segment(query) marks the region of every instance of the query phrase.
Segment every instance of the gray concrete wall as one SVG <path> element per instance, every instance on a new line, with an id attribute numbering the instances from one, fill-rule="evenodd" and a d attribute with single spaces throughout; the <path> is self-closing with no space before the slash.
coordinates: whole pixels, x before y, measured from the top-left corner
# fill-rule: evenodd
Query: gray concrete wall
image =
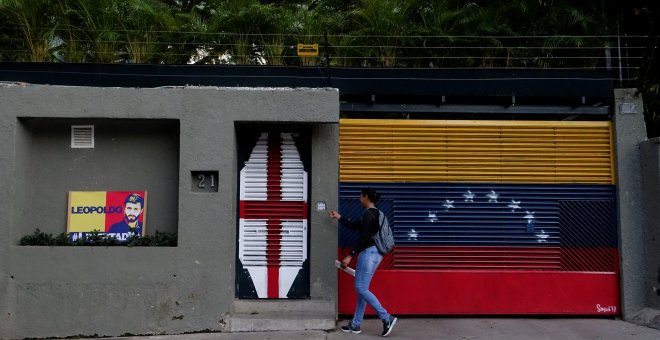
<path id="1" fill-rule="evenodd" d="M 641 196 L 644 197 L 646 221 L 643 232 L 645 236 L 644 248 L 646 253 L 645 272 L 647 272 L 646 280 L 644 284 L 645 302 L 648 307 L 660 310 L 660 138 L 654 138 L 640 143 L 642 161 L 643 179 L 644 190 Z M 660 319 L 656 320 L 658 329 L 660 327 Z"/>
<path id="2" fill-rule="evenodd" d="M 615 131 L 614 136 L 617 170 L 617 183 L 619 238 L 622 312 L 624 320 L 630 321 L 660 328 L 660 315 L 657 309 L 658 299 L 652 296 L 652 282 L 656 281 L 658 262 L 658 207 L 658 165 L 657 146 L 647 140 L 643 114 L 643 105 L 641 96 L 636 89 L 615 89 Z"/>
<path id="3" fill-rule="evenodd" d="M 337 300 L 337 269 L 328 271 L 328 265 L 335 265 L 333 260 L 337 257 L 338 237 L 338 225 L 334 223 L 328 223 L 327 211 L 319 211 L 315 209 L 316 202 L 321 201 L 325 202 L 328 208 L 337 207 L 339 202 L 338 197 L 339 169 L 338 157 L 339 153 L 339 127 L 337 123 L 332 125 L 317 125 L 312 128 L 312 169 L 317 172 L 313 175 L 311 186 L 318 189 L 317 200 L 312 201 L 312 213 L 310 218 L 316 222 L 315 226 L 322 226 L 322 228 L 312 226 L 312 239 L 314 250 L 311 254 L 310 263 L 320 265 L 310 265 L 310 286 L 312 299 Z M 323 169 L 329 166 L 333 168 Z"/>
<path id="4" fill-rule="evenodd" d="M 338 175 L 338 91 L 330 89 L 165 88 L 161 89 L 99 88 L 43 86 L 0 86 L 0 213 L 0 234 L 7 236 L 0 239 L 0 338 L 44 337 L 51 336 L 174 333 L 222 329 L 234 300 L 237 186 L 235 123 L 254 122 L 268 126 L 275 123 L 312 126 L 312 152 L 311 205 L 324 201 L 336 206 Z M 41 225 L 52 233 L 65 231 L 66 223 L 61 220 L 67 209 L 62 200 L 68 190 L 114 190 L 139 185 L 150 185 L 149 225 L 155 220 L 166 231 L 177 230 L 179 246 L 162 248 L 94 247 L 29 247 L 17 245 L 20 237 Z M 56 128 L 50 137 L 42 125 L 61 119 L 62 124 L 96 122 L 104 126 L 134 122 L 138 128 L 157 133 L 131 157 L 139 158 L 144 173 L 126 184 L 112 174 L 114 168 L 96 167 L 71 155 L 62 138 L 67 135 Z M 329 259 L 336 258 L 337 236 L 336 225 L 323 214 L 313 210 L 310 219 L 311 295 L 313 299 L 336 299 L 336 270 Z M 218 170 L 218 193 L 191 193 L 191 172 L 195 170 Z M 155 196 L 162 196 L 162 203 L 175 211 L 156 217 Z M 178 142 L 172 141 L 169 128 L 158 129 L 150 124 L 171 124 L 178 126 Z M 109 128 L 98 137 L 132 139 L 125 132 L 116 134 Z M 152 162 L 162 163 L 167 171 L 153 179 L 146 178 L 159 169 Z M 105 151 L 126 145 L 108 142 Z M 38 213 L 29 212 L 39 205 L 45 210 Z M 109 159 L 118 161 L 122 156 L 114 154 Z M 75 187 L 78 174 L 83 185 Z"/>

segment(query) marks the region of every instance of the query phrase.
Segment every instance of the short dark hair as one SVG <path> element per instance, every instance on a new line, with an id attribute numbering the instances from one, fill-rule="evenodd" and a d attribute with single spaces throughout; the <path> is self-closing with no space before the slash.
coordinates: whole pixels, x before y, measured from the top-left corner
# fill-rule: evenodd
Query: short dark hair
<path id="1" fill-rule="evenodd" d="M 368 187 L 367 188 L 363 188 L 361 191 L 361 194 L 367 197 L 371 202 L 376 203 L 380 200 L 380 195 L 375 189 Z"/>
<path id="2" fill-rule="evenodd" d="M 129 195 L 128 195 L 125 200 L 124 202 L 124 206 L 128 203 L 139 203 L 141 208 L 144 208 L 144 201 L 142 197 L 138 194 L 134 194 L 136 193 Z"/>

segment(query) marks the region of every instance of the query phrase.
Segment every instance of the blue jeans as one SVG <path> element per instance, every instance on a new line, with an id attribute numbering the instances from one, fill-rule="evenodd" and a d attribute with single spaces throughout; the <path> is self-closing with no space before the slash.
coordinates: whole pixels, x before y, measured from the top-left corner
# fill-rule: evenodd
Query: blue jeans
<path id="1" fill-rule="evenodd" d="M 357 262 L 355 273 L 355 278 L 354 283 L 357 296 L 356 307 L 352 324 L 355 327 L 359 327 L 363 319 L 367 303 L 374 309 L 381 320 L 388 320 L 390 316 L 386 310 L 382 306 L 375 295 L 369 291 L 369 285 L 376 270 L 382 259 L 382 256 L 374 245 L 360 252 Z"/>

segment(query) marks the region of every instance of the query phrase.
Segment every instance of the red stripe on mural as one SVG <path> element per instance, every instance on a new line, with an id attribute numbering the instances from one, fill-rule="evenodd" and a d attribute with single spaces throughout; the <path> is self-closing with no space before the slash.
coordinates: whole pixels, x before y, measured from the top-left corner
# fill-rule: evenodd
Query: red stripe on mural
<path id="1" fill-rule="evenodd" d="M 596 246 L 586 247 L 567 247 L 561 248 L 561 260 L 562 270 L 567 271 L 597 271 L 601 272 L 614 271 L 618 272 L 619 257 L 617 248 L 605 246 Z"/>
<path id="2" fill-rule="evenodd" d="M 408 247 L 396 246 L 393 252 L 396 266 L 388 266 L 384 260 L 378 268 L 370 287 L 390 313 L 414 315 L 497 315 L 549 314 L 558 315 L 600 315 L 613 316 L 620 315 L 619 274 L 615 271 L 519 270 L 521 263 L 527 265 L 526 261 L 538 262 L 540 257 L 549 257 L 553 263 L 557 249 L 540 247 L 472 247 L 430 246 Z M 354 278 L 340 272 L 338 277 L 339 314 L 349 314 L 353 312 L 355 307 Z M 587 248 L 581 249 L 570 248 L 560 250 L 581 257 L 592 257 L 607 250 L 607 258 L 617 258 L 616 249 Z M 351 249 L 339 247 L 338 254 L 341 260 Z M 465 261 L 465 263 L 444 264 L 446 256 L 452 256 L 451 261 Z M 492 258 L 493 263 L 485 265 L 486 258 Z M 367 313 L 373 315 L 374 311 L 367 306 Z M 508 260 L 513 268 L 506 268 Z M 355 258 L 349 266 L 355 267 Z M 527 259 L 510 259 L 527 256 Z M 406 294 L 394 293 L 406 290 Z M 407 257 L 399 258 L 402 253 Z"/>
<path id="3" fill-rule="evenodd" d="M 295 201 L 240 201 L 240 218 L 253 219 L 268 219 L 272 218 L 279 219 L 307 219 L 307 202 Z"/>
<path id="4" fill-rule="evenodd" d="M 421 270 L 432 269 L 490 269 L 497 270 L 501 269 L 546 270 L 561 270 L 561 264 L 560 247 L 540 247 L 518 246 L 514 247 L 492 246 L 396 246 L 394 252 L 395 256 L 394 269 L 417 269 Z"/>
<path id="5" fill-rule="evenodd" d="M 266 252 L 268 283 L 267 294 L 268 298 L 279 298 L 279 274 L 281 238 L 281 221 L 276 219 L 272 216 L 267 216 L 268 220 L 267 225 L 267 233 Z M 281 201 L 281 136 L 277 133 L 269 133 L 268 140 L 267 171 L 267 201 Z M 269 202 L 265 202 L 266 206 L 270 206 Z"/>
<path id="6" fill-rule="evenodd" d="M 397 315 L 523 315 L 527 314 L 546 315 L 589 315 L 616 316 L 621 314 L 619 296 L 619 275 L 615 273 L 583 272 L 517 271 L 438 270 L 432 271 L 407 270 L 384 270 L 375 272 L 370 288 L 390 313 Z M 354 278 L 340 271 L 338 275 L 338 293 L 339 314 L 352 314 L 355 308 L 356 296 L 354 290 Z M 366 313 L 370 315 L 376 314 L 368 305 Z"/>

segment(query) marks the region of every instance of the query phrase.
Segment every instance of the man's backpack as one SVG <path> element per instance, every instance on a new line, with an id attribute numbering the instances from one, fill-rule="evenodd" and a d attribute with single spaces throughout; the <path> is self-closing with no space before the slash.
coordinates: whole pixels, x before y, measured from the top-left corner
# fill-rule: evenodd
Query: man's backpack
<path id="1" fill-rule="evenodd" d="M 394 238 L 393 233 L 388 220 L 384 213 L 378 209 L 379 213 L 379 223 L 380 227 L 377 233 L 373 237 L 376 246 L 378 250 L 381 255 L 385 255 L 389 253 L 393 249 L 394 245 Z"/>

